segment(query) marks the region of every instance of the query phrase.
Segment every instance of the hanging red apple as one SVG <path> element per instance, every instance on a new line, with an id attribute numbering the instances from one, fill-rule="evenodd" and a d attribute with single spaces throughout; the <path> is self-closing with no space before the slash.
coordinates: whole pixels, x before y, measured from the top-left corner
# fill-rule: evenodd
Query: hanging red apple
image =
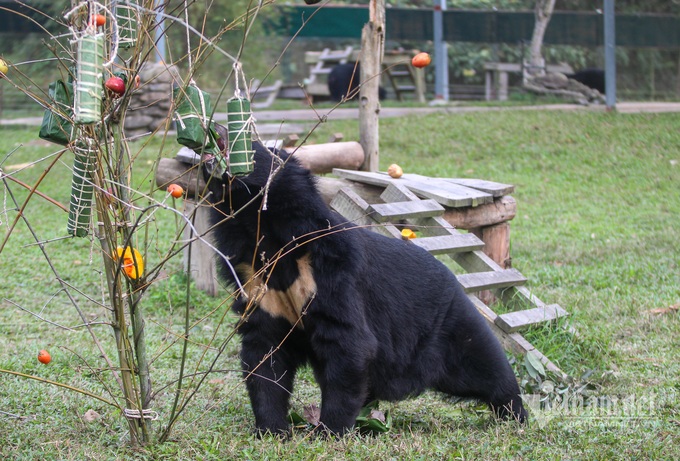
<path id="1" fill-rule="evenodd" d="M 123 79 L 116 76 L 114 76 L 105 81 L 105 87 L 118 95 L 122 95 L 125 91 L 125 83 Z"/>
<path id="2" fill-rule="evenodd" d="M 429 54 L 425 52 L 422 52 L 415 55 L 412 60 L 412 64 L 414 67 L 421 68 L 428 66 L 431 62 L 431 58 Z"/>

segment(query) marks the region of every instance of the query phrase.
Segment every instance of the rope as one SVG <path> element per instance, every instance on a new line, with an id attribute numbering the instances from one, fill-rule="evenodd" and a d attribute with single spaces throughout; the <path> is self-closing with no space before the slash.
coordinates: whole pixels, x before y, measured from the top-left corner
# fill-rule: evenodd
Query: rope
<path id="1" fill-rule="evenodd" d="M 131 419 L 147 419 L 151 421 L 155 421 L 160 418 L 159 414 L 155 411 L 148 409 L 139 410 L 135 409 L 124 409 L 124 414 L 126 418 Z"/>

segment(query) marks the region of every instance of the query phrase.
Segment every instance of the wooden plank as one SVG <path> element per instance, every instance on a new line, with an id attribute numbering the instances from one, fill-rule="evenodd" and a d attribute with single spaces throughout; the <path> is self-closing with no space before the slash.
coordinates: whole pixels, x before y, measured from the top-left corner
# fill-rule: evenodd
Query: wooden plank
<path id="1" fill-rule="evenodd" d="M 380 197 L 384 202 L 417 201 L 421 199 L 402 184 L 398 182 L 393 182 L 386 187 Z"/>
<path id="2" fill-rule="evenodd" d="M 505 349 L 515 354 L 523 355 L 527 353 L 533 353 L 544 365 L 547 370 L 563 380 L 568 378 L 568 375 L 564 372 L 539 351 L 519 333 L 508 333 L 499 328 L 495 323 L 496 318 L 498 317 L 496 313 L 474 295 L 467 295 L 473 304 L 487 321 L 492 331 L 501 343 Z"/>
<path id="3" fill-rule="evenodd" d="M 495 289 L 525 284 L 527 280 L 520 272 L 514 269 L 507 269 L 499 271 L 471 273 L 458 275 L 457 278 L 467 293 Z"/>
<path id="4" fill-rule="evenodd" d="M 414 218 L 440 216 L 444 212 L 444 208 L 437 202 L 433 200 L 418 200 L 420 201 L 396 202 L 370 205 L 368 211 L 373 213 L 372 217 L 379 222 L 385 222 L 393 220 L 399 220 L 409 218 Z"/>
<path id="5" fill-rule="evenodd" d="M 370 207 L 368 203 L 352 190 L 348 188 L 342 188 L 330 203 L 330 207 L 339 213 L 349 221 L 355 224 L 383 234 L 390 237 L 401 237 L 400 232 L 390 225 L 382 225 L 376 224 L 366 211 Z"/>
<path id="6" fill-rule="evenodd" d="M 526 327 L 540 323 L 554 320 L 569 314 L 557 304 L 553 304 L 542 307 L 512 312 L 500 315 L 495 319 L 495 323 L 502 329 L 508 333 L 512 333 Z"/>
<path id="7" fill-rule="evenodd" d="M 448 254 L 456 252 L 473 251 L 481 249 L 485 244 L 472 234 L 467 234 L 457 233 L 455 234 L 418 238 L 410 240 L 410 242 L 426 250 L 434 255 L 441 254 Z"/>
<path id="8" fill-rule="evenodd" d="M 478 179 L 458 178 L 444 178 L 443 180 L 467 187 L 479 190 L 490 194 L 496 198 L 513 193 L 515 188 L 514 185 L 505 184 L 496 182 Z"/>
<path id="9" fill-rule="evenodd" d="M 490 194 L 461 186 L 450 184 L 443 185 L 441 184 L 424 182 L 408 179 L 407 174 L 397 179 L 391 177 L 385 173 L 375 172 L 356 171 L 339 169 L 334 169 L 333 173 L 343 178 L 374 185 L 386 187 L 390 184 L 397 182 L 405 186 L 410 190 L 420 196 L 433 199 L 445 206 L 452 207 L 460 207 L 475 206 L 482 203 L 488 203 L 494 199 Z"/>
<path id="10" fill-rule="evenodd" d="M 491 271 L 502 271 L 503 269 L 494 261 L 484 253 L 481 251 L 474 251 L 476 252 L 462 253 L 458 253 L 451 255 L 452 259 L 468 272 L 473 273 Z"/>
<path id="11" fill-rule="evenodd" d="M 429 187 L 440 188 L 454 193 L 454 191 L 462 196 L 470 197 L 471 201 L 470 206 L 475 207 L 479 205 L 491 203 L 494 197 L 492 194 L 477 188 L 468 187 L 464 185 L 458 184 L 449 179 L 441 178 L 435 178 L 414 174 L 404 174 L 401 178 L 420 183 L 425 184 Z"/>
<path id="12" fill-rule="evenodd" d="M 342 188 L 337 194 L 330 204 L 330 207 L 339 213 L 349 221 L 359 225 L 369 225 L 373 223 L 366 210 L 369 206 L 369 204 L 353 191 L 347 188 Z"/>

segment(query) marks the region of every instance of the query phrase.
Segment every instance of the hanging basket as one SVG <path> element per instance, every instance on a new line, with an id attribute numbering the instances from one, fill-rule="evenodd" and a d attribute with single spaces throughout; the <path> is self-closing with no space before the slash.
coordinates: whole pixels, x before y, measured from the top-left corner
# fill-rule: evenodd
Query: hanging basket
<path id="1" fill-rule="evenodd" d="M 246 175 L 252 172 L 254 168 L 254 152 L 252 148 L 252 117 L 249 99 L 234 97 L 227 101 L 228 154 L 229 161 L 228 168 L 229 173 L 236 176 L 242 175 Z"/>
<path id="2" fill-rule="evenodd" d="M 177 125 L 177 142 L 189 148 L 200 152 L 205 151 L 214 151 L 216 147 L 215 135 L 212 128 L 212 122 L 209 117 L 212 112 L 209 94 L 200 90 L 195 84 L 191 84 L 184 89 L 178 87 L 173 90 L 173 98 L 176 107 L 175 118 Z"/>
<path id="3" fill-rule="evenodd" d="M 74 108 L 75 124 L 89 124 L 99 122 L 101 117 L 104 45 L 105 34 L 85 34 L 77 40 L 77 78 L 75 87 Z"/>
<path id="4" fill-rule="evenodd" d="M 74 97 L 73 96 L 73 83 L 61 80 L 57 80 L 49 85 L 48 94 L 49 105 L 45 109 L 39 133 L 39 137 L 48 141 L 63 145 L 68 145 L 73 136 L 74 125 L 72 121 Z"/>
<path id="5" fill-rule="evenodd" d="M 67 230 L 70 235 L 81 237 L 87 236 L 89 229 L 92 210 L 93 194 L 93 188 L 92 175 L 96 161 L 96 147 L 90 145 L 90 143 L 80 141 L 72 148 L 75 155 L 74 161 L 71 192 Z"/>

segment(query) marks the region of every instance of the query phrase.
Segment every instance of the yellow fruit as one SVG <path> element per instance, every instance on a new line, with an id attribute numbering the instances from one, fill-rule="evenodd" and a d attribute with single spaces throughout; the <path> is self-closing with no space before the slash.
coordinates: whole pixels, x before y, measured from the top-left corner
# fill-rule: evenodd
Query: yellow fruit
<path id="1" fill-rule="evenodd" d="M 127 246 L 124 251 L 121 246 L 117 246 L 117 259 L 123 259 L 122 269 L 130 279 L 135 280 L 139 278 L 144 273 L 144 264 L 142 256 L 138 250 Z"/>
<path id="2" fill-rule="evenodd" d="M 393 164 L 388 167 L 387 171 L 389 175 L 393 178 L 399 178 L 403 175 L 403 171 L 401 167 L 397 164 Z"/>
<path id="3" fill-rule="evenodd" d="M 415 232 L 409 229 L 406 228 L 401 230 L 402 239 L 407 240 L 416 238 L 417 236 Z"/>
<path id="4" fill-rule="evenodd" d="M 0 59 L 0 78 L 4 77 L 7 73 L 9 69 L 7 64 L 4 60 Z"/>

